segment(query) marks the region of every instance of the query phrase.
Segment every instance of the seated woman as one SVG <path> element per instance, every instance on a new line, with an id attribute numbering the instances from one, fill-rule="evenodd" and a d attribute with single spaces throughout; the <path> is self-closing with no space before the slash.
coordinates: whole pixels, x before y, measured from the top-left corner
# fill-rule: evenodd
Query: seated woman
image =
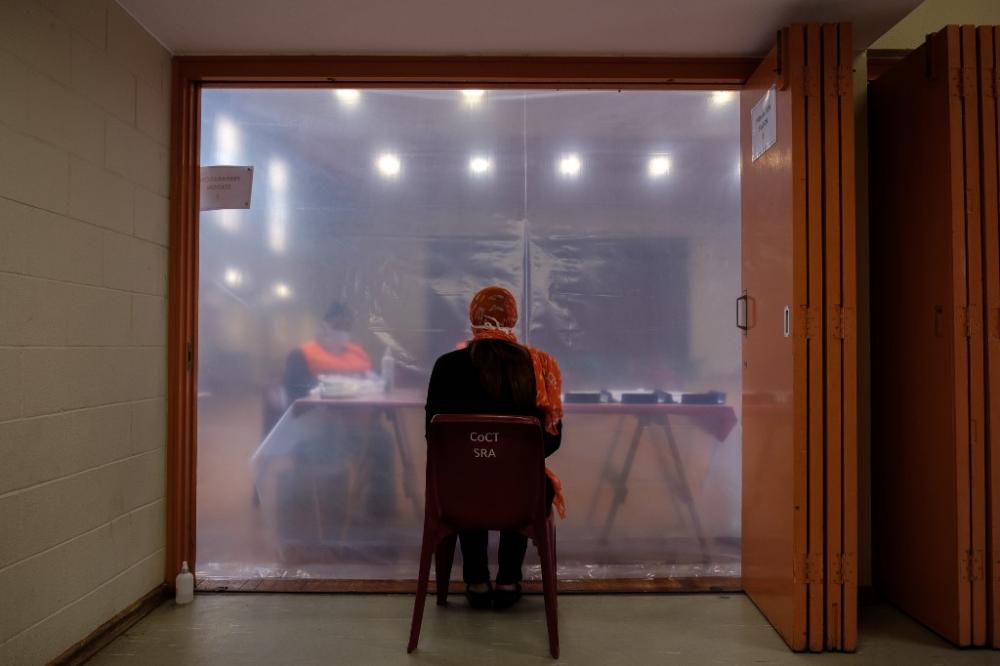
<path id="1" fill-rule="evenodd" d="M 560 447 L 562 427 L 561 380 L 558 366 L 553 358 L 543 352 L 518 344 L 512 329 L 517 320 L 517 306 L 513 295 L 503 287 L 492 286 L 479 291 L 471 301 L 469 312 L 474 338 L 466 347 L 441 356 L 435 364 L 430 381 L 426 406 L 426 426 L 435 414 L 454 413 L 534 416 L 543 424 L 545 455 L 549 455 Z M 518 601 L 521 593 L 522 567 L 528 538 L 516 532 L 500 532 L 496 589 L 490 586 L 486 531 L 464 531 L 459 534 L 463 559 L 463 576 L 470 605 L 476 608 L 506 608 Z M 564 510 L 558 480 L 547 470 L 548 501 L 562 514 Z"/>
<path id="2" fill-rule="evenodd" d="M 351 310 L 342 302 L 333 302 L 327 310 L 316 336 L 290 352 L 287 356 L 284 377 L 284 386 L 288 403 L 303 397 L 318 385 L 320 374 L 365 374 L 371 370 L 371 362 L 365 350 L 350 339 L 354 319 Z"/>
<path id="3" fill-rule="evenodd" d="M 329 535 L 341 534 L 348 521 L 384 523 L 396 515 L 395 473 L 393 440 L 379 418 L 374 418 L 370 410 L 326 412 L 311 436 L 296 442 L 293 451 L 296 466 L 295 475 L 286 479 L 283 499 L 291 507 L 312 506 L 317 496 L 323 508 L 325 519 L 317 519 L 320 533 L 329 541 L 335 540 Z M 286 402 L 283 409 L 296 400 L 306 397 L 319 384 L 321 375 L 368 375 L 372 369 L 370 358 L 363 347 L 350 339 L 355 315 L 345 303 L 334 301 L 328 308 L 314 337 L 287 354 L 283 379 Z M 366 469 L 361 490 L 365 515 L 348 516 L 350 478 L 348 468 Z M 318 475 L 322 475 L 320 482 L 311 482 Z M 365 455 L 369 464 L 359 463 Z M 291 508 L 288 513 L 302 510 Z"/>

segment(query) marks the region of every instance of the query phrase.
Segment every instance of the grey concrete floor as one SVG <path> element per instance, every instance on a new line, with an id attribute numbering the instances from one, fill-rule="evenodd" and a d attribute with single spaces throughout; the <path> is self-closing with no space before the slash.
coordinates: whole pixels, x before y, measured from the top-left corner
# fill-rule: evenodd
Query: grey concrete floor
<path id="1" fill-rule="evenodd" d="M 437 607 L 429 597 L 419 649 L 411 655 L 405 653 L 413 597 L 401 595 L 365 595 L 207 594 L 197 596 L 193 605 L 179 607 L 168 601 L 95 656 L 91 664 L 195 665 L 244 664 L 407 664 L 411 665 L 550 664 L 541 596 L 528 596 L 515 608 L 500 612 L 471 611 L 459 596 L 447 607 Z M 1000 666 L 1000 652 L 956 649 L 892 608 L 881 605 L 862 608 L 861 643 L 857 654 L 796 655 L 790 652 L 745 595 L 565 595 L 560 597 L 561 663 L 638 666 L 648 664 L 899 664 L 910 666 L 929 664 L 970 664 Z"/>

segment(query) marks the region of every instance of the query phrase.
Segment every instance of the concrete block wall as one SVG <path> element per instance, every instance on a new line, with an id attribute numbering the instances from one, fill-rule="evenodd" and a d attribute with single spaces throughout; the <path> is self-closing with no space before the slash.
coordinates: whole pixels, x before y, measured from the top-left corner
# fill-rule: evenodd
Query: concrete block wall
<path id="1" fill-rule="evenodd" d="M 0 0 L 0 664 L 44 664 L 158 585 L 163 579 L 165 537 L 166 327 L 170 54 L 112 0 Z"/>

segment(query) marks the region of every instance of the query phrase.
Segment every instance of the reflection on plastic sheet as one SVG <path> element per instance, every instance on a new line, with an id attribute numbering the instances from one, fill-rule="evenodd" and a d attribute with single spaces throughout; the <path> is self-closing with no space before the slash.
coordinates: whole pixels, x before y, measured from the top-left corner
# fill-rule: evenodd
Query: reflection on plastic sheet
<path id="1" fill-rule="evenodd" d="M 467 303 L 485 284 L 502 284 L 519 296 L 519 338 L 557 356 L 568 396 L 562 448 L 548 462 L 563 480 L 570 515 L 558 524 L 560 576 L 573 579 L 726 577 L 739 575 L 740 357 L 732 310 L 739 289 L 738 106 L 714 101 L 711 92 L 553 92 L 487 91 L 473 101 L 452 90 L 354 90 L 204 90 L 202 164 L 218 164 L 237 156 L 262 174 L 251 209 L 203 212 L 200 231 L 198 568 L 202 576 L 382 579 L 415 578 L 422 524 L 424 456 L 423 400 L 433 360 L 468 339 Z M 529 548 L 525 576 L 537 577 L 537 559 Z"/>

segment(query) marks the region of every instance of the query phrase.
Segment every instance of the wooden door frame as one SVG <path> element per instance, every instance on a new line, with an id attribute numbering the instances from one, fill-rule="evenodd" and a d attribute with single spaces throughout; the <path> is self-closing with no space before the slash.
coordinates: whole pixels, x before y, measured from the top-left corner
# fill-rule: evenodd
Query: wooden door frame
<path id="1" fill-rule="evenodd" d="M 296 56 L 186 56 L 173 58 L 171 116 L 169 276 L 168 306 L 167 499 L 165 582 L 171 586 L 183 560 L 194 569 L 196 558 L 197 406 L 198 314 L 200 92 L 205 87 L 308 88 L 478 88 L 640 90 L 740 90 L 762 58 L 562 57 Z"/>

